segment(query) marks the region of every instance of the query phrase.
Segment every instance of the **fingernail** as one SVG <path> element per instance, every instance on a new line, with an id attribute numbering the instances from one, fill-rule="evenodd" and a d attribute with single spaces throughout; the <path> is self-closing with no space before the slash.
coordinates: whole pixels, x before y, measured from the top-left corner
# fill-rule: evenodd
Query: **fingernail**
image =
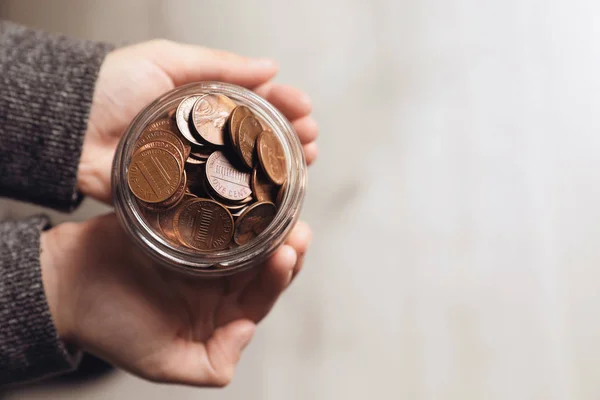
<path id="1" fill-rule="evenodd" d="M 264 68 L 276 68 L 279 64 L 274 60 L 267 58 L 258 58 L 256 59 L 251 59 L 251 64 L 257 67 Z"/>
<path id="2" fill-rule="evenodd" d="M 312 107 L 312 100 L 308 94 L 303 92 L 299 99 L 299 101 L 305 105 L 305 107 L 309 108 Z"/>

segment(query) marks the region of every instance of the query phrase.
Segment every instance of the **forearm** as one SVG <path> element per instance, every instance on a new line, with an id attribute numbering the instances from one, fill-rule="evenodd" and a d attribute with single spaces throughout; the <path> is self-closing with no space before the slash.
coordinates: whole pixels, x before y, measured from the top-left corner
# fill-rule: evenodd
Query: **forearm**
<path id="1" fill-rule="evenodd" d="M 48 224 L 48 218 L 40 216 L 21 221 L 0 222 L 0 385 L 35 379 L 74 369 L 78 360 L 78 354 L 69 352 L 59 337 L 51 312 L 44 285 L 52 282 L 52 276 L 45 276 L 43 280 L 40 264 L 40 239 L 42 231 Z"/>
<path id="2" fill-rule="evenodd" d="M 37 31 L 5 21 L 0 22 L 0 195 L 66 211 L 71 210 L 79 203 L 81 196 L 77 190 L 77 174 L 79 160 L 95 83 L 99 68 L 110 46 Z"/>

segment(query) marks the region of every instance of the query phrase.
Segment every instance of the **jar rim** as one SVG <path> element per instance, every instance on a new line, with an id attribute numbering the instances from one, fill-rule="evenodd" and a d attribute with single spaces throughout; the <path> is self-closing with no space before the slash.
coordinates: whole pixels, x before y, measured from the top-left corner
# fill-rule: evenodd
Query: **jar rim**
<path id="1" fill-rule="evenodd" d="M 117 216 L 124 228 L 151 257 L 165 265 L 194 275 L 207 276 L 221 276 L 235 273 L 263 262 L 281 245 L 298 218 L 305 194 L 306 176 L 306 162 L 300 141 L 289 121 L 269 102 L 250 90 L 233 84 L 211 81 L 186 84 L 166 93 L 155 100 L 138 113 L 124 133 L 117 148 L 113 162 L 112 175 L 112 188 Z M 127 188 L 126 180 L 129 163 L 137 139 L 147 124 L 158 118 L 177 106 L 182 99 L 190 95 L 212 93 L 223 94 L 248 107 L 269 126 L 279 139 L 286 155 L 287 171 L 287 184 L 277 213 L 271 224 L 253 240 L 246 245 L 208 253 L 203 253 L 173 245 L 155 231 L 146 221 L 134 196 Z M 215 265 L 216 269 L 208 268 Z"/>

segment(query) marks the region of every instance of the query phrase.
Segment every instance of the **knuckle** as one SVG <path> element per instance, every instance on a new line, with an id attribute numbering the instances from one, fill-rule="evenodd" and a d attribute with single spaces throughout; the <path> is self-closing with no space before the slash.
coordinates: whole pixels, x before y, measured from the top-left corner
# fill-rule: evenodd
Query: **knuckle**
<path id="1" fill-rule="evenodd" d="M 153 47 L 157 48 L 158 49 L 166 49 L 173 46 L 176 43 L 168 39 L 162 38 L 157 38 L 149 41 L 149 44 Z"/>

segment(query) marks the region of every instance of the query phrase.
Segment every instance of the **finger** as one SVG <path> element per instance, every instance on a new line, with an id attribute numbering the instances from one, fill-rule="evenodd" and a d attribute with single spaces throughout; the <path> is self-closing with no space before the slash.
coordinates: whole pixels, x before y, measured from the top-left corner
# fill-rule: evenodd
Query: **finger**
<path id="1" fill-rule="evenodd" d="M 292 231 L 286 240 L 286 244 L 290 245 L 296 252 L 300 256 L 304 254 L 307 250 L 312 238 L 312 233 L 309 225 L 303 221 L 298 221 L 292 230 Z M 240 292 L 247 287 L 249 283 L 253 281 L 260 272 L 261 268 L 253 268 L 230 277 L 230 281 L 228 285 L 229 293 Z"/>
<path id="2" fill-rule="evenodd" d="M 255 92 L 264 98 L 285 115 L 288 120 L 292 121 L 309 115 L 312 109 L 312 103 L 309 96 L 299 89 L 286 85 L 270 82 L 269 82 L 255 89 Z"/>
<path id="3" fill-rule="evenodd" d="M 266 82 L 278 72 L 278 66 L 276 62 L 268 59 L 250 58 L 223 51 L 210 49 L 205 47 L 161 40 L 148 43 L 150 55 L 153 61 L 168 74 L 176 86 L 198 81 L 214 80 L 232 83 L 246 87 L 255 87 Z"/>
<path id="4" fill-rule="evenodd" d="M 307 252 L 309 246 L 312 239 L 312 232 L 309 225 L 303 221 L 298 221 L 294 227 L 286 240 L 286 244 L 292 247 L 296 252 L 298 256 L 303 255 Z"/>
<path id="5" fill-rule="evenodd" d="M 304 264 L 305 254 L 303 254 L 299 256 L 293 271 L 292 276 L 292 280 L 300 273 Z"/>
<path id="6" fill-rule="evenodd" d="M 197 386 L 223 387 L 230 383 L 233 377 L 242 352 L 250 341 L 254 334 L 256 326 L 252 321 L 245 319 L 239 319 L 217 329 L 209 340 L 205 344 L 201 342 L 191 342 L 182 340 L 164 352 L 164 358 L 155 371 L 151 371 L 147 374 L 149 379 L 160 382 L 176 383 Z"/>
<path id="7" fill-rule="evenodd" d="M 297 259 L 297 254 L 293 247 L 286 245 L 282 245 L 267 262 L 259 274 L 248 286 L 240 297 L 239 301 L 240 307 L 243 311 L 245 316 L 253 321 L 258 322 L 267 315 L 276 300 L 290 282 Z"/>
<path id="8" fill-rule="evenodd" d="M 306 144 L 310 143 L 316 140 L 318 136 L 319 128 L 315 120 L 309 115 L 296 120 L 291 123 L 298 136 L 301 143 Z"/>
<path id="9" fill-rule="evenodd" d="M 298 257 L 292 273 L 292 280 L 301 270 L 304 262 L 304 258 L 312 239 L 312 232 L 309 225 L 303 221 L 298 221 L 296 225 L 288 237 L 286 243 L 295 249 Z"/>
<path id="10" fill-rule="evenodd" d="M 307 165 L 311 165 L 316 159 L 318 155 L 318 145 L 314 141 L 303 146 L 305 156 Z"/>

